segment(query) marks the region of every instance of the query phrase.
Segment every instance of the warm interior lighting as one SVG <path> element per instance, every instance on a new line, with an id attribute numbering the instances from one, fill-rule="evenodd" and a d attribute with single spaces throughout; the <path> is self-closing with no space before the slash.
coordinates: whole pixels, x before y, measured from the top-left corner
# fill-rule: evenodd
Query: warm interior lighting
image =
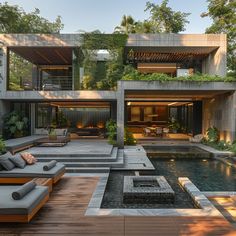
<path id="1" fill-rule="evenodd" d="M 82 122 L 77 122 L 76 127 L 79 128 L 83 128 L 83 126 Z"/>
<path id="2" fill-rule="evenodd" d="M 128 102 L 127 105 L 130 106 L 131 104 L 131 102 Z"/>
<path id="3" fill-rule="evenodd" d="M 168 106 L 176 105 L 178 102 L 171 102 L 173 103 L 169 103 Z"/>
<path id="4" fill-rule="evenodd" d="M 101 129 L 103 129 L 105 127 L 104 122 L 101 121 L 97 123 L 97 127 Z"/>
<path id="5" fill-rule="evenodd" d="M 172 159 L 169 161 L 173 162 L 176 160 Z"/>
<path id="6" fill-rule="evenodd" d="M 205 159 L 201 160 L 204 162 L 207 162 L 207 160 Z"/>

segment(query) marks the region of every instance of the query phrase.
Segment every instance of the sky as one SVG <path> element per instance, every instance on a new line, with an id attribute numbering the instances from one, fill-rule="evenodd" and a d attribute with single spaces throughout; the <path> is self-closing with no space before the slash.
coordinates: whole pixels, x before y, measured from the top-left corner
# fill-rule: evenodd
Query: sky
<path id="1" fill-rule="evenodd" d="M 144 11 L 147 0 L 6 0 L 11 6 L 16 4 L 20 6 L 27 12 L 33 11 L 36 8 L 40 9 L 40 15 L 52 21 L 59 15 L 62 17 L 62 21 L 64 25 L 64 29 L 60 32 L 65 33 L 75 33 L 80 30 L 91 31 L 99 29 L 101 32 L 108 33 L 112 33 L 115 27 L 120 24 L 121 19 L 124 14 L 128 15 L 132 15 L 135 20 L 143 20 L 148 18 L 148 13 Z M 187 19 L 191 22 L 186 26 L 186 30 L 181 33 L 203 33 L 207 27 L 211 25 L 211 20 L 208 18 L 201 18 L 199 15 L 207 10 L 207 4 L 206 0 L 169 0 L 169 5 L 173 10 L 185 12 L 192 14 Z M 160 4 L 162 0 L 151 0 L 151 2 Z M 6 1 L 0 0 L 1 4 Z"/>

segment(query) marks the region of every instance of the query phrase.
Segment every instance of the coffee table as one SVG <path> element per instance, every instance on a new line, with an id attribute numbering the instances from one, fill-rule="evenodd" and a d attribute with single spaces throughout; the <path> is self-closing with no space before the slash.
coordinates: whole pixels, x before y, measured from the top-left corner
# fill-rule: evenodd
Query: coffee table
<path id="1" fill-rule="evenodd" d="M 43 138 L 36 141 L 35 144 L 39 147 L 62 147 L 66 145 L 67 143 L 67 139 L 64 137 L 57 137 L 57 139 L 55 139 Z"/>

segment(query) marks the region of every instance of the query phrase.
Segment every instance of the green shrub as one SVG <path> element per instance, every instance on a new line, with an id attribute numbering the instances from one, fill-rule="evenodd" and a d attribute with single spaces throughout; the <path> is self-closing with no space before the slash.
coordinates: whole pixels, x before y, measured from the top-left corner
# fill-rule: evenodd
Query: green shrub
<path id="1" fill-rule="evenodd" d="M 13 111 L 4 116 L 3 121 L 3 133 L 5 138 L 16 138 L 26 136 L 28 133 L 29 125 L 28 118 L 23 115 L 23 114 L 19 112 Z"/>
<path id="2" fill-rule="evenodd" d="M 115 145 L 116 144 L 117 132 L 117 125 L 115 121 L 111 119 L 106 122 L 106 128 L 108 136 L 108 140 L 109 144 Z M 127 127 L 125 127 L 124 132 L 124 144 L 127 145 L 136 145 L 136 140 L 133 135 L 133 133 L 129 131 Z"/>
<path id="3" fill-rule="evenodd" d="M 207 141 L 211 143 L 217 143 L 219 140 L 220 134 L 218 129 L 217 128 L 213 126 L 214 127 L 209 127 L 207 130 Z"/>
<path id="4" fill-rule="evenodd" d="M 70 122 L 62 111 L 58 111 L 57 116 L 57 118 L 54 118 L 52 121 L 52 126 L 55 128 L 66 128 L 70 127 Z"/>
<path id="5" fill-rule="evenodd" d="M 136 145 L 136 139 L 134 137 L 133 133 L 129 131 L 127 127 L 125 127 L 124 143 L 126 145 Z"/>
<path id="6" fill-rule="evenodd" d="M 106 124 L 106 128 L 108 136 L 108 140 L 109 144 L 113 144 L 112 145 L 116 144 L 117 130 L 117 126 L 116 122 L 112 119 L 111 119 L 107 121 Z"/>
<path id="7" fill-rule="evenodd" d="M 131 66 L 126 66 L 124 70 L 124 74 L 123 75 L 122 80 L 138 80 L 143 81 L 141 80 L 150 81 L 158 81 L 162 82 L 171 81 L 180 81 L 185 82 L 189 81 L 204 82 L 236 82 L 236 78 L 232 76 L 225 77 L 221 77 L 216 75 L 212 75 L 196 73 L 192 75 L 188 76 L 172 77 L 166 74 L 159 73 L 155 73 L 147 74 L 139 73 L 134 67 L 132 70 Z"/>
<path id="8" fill-rule="evenodd" d="M 220 140 L 217 144 L 217 149 L 219 150 L 223 150 L 221 151 L 226 150 L 230 150 L 231 148 L 231 144 L 230 143 L 223 140 Z"/>

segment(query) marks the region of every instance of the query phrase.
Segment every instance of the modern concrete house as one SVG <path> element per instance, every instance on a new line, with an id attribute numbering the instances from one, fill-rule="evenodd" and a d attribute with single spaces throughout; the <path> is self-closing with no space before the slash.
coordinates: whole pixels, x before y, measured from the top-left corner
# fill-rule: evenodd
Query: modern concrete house
<path id="1" fill-rule="evenodd" d="M 29 117 L 31 126 L 30 131 L 33 135 L 35 128 L 48 127 L 60 110 L 70 122 L 70 130 L 74 137 L 79 137 L 84 134 L 97 135 L 104 127 L 106 121 L 111 118 L 118 121 L 117 140 L 120 147 L 124 146 L 124 127 L 126 126 L 139 137 L 146 126 L 154 126 L 167 127 L 170 119 L 174 118 L 179 121 L 179 132 L 188 136 L 203 133 L 211 126 L 215 126 L 221 131 L 221 139 L 232 142 L 235 138 L 236 124 L 235 120 L 236 98 L 236 83 L 232 82 L 194 82 L 190 81 L 184 82 L 178 81 L 178 77 L 198 73 L 222 76 L 226 76 L 226 35 L 222 34 L 218 35 L 194 34 L 146 34 L 139 35 L 133 34 L 129 35 L 124 51 L 124 63 L 133 65 L 141 73 L 164 73 L 176 78 L 175 82 L 143 81 L 119 81 L 115 91 L 87 90 L 80 90 L 80 83 L 82 82 L 84 70 L 77 52 L 81 49 L 81 35 L 75 34 L 45 35 L 21 34 L 1 34 L 0 39 L 2 49 L 0 74 L 0 118 L 12 110 L 19 110 Z M 96 61 L 105 61 L 102 57 Z"/>

